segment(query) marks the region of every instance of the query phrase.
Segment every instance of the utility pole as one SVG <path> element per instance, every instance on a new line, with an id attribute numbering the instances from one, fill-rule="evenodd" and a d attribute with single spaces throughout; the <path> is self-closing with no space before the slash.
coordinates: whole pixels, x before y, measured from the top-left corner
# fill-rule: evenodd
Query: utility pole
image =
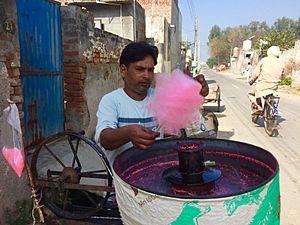
<path id="1" fill-rule="evenodd" d="M 195 27 L 194 42 L 194 60 L 193 67 L 196 67 L 193 69 L 197 70 L 198 69 L 199 53 L 199 49 L 198 34 L 198 16 L 196 16 L 195 21 Z"/>

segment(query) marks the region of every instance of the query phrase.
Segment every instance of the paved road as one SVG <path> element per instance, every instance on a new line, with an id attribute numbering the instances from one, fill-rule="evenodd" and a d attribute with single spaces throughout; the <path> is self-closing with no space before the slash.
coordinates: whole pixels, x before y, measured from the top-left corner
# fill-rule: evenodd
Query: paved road
<path id="1" fill-rule="evenodd" d="M 263 126 L 263 120 L 259 121 L 259 126 L 252 123 L 250 117 L 250 105 L 246 94 L 249 88 L 245 78 L 243 79 L 234 74 L 226 73 L 218 73 L 208 70 L 202 72 L 206 75 L 206 79 L 211 79 L 216 81 L 221 88 L 222 101 L 221 104 L 221 112 L 216 114 L 220 123 L 218 138 L 230 139 L 249 143 L 263 148 L 271 152 L 277 159 L 280 165 L 281 208 L 281 225 L 293 225 L 300 224 L 300 135 L 300 96 L 280 92 L 279 117 L 280 126 L 279 135 L 276 137 L 269 137 L 265 132 Z M 211 103 L 205 108 L 214 110 L 215 104 Z"/>

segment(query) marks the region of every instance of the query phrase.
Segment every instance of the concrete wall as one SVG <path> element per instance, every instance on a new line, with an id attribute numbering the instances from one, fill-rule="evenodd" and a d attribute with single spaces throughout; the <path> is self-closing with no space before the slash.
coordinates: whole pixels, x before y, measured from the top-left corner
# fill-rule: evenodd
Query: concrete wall
<path id="1" fill-rule="evenodd" d="M 76 6 L 63 6 L 61 10 L 63 46 L 64 50 L 65 82 L 65 99 L 66 105 L 65 109 L 66 123 L 66 129 L 76 130 L 85 130 L 88 137 L 93 138 L 93 134 L 95 130 L 96 122 L 96 113 L 100 99 L 105 94 L 123 85 L 123 82 L 119 73 L 118 64 L 121 51 L 130 41 L 108 32 L 94 28 L 93 17 L 91 13 Z"/>
<path id="2" fill-rule="evenodd" d="M 102 23 L 104 27 L 104 30 L 122 37 L 127 39 L 140 41 L 145 40 L 145 13 L 143 9 L 138 2 L 130 4 L 106 3 L 108 4 L 85 3 L 80 0 L 76 1 L 69 1 L 72 2 L 78 2 L 73 4 L 83 5 L 86 9 L 92 13 L 94 17 L 95 26 L 100 29 Z"/>
<path id="3" fill-rule="evenodd" d="M 0 1 L 0 146 L 1 152 L 4 145 L 12 140 L 12 135 L 7 127 L 6 118 L 2 110 L 8 106 L 6 99 L 9 98 L 17 103 L 20 113 L 20 117 L 23 118 L 22 105 L 23 98 L 20 77 L 20 56 L 19 51 L 18 28 L 16 12 L 16 6 L 15 1 L 7 0 Z M 7 208 L 15 209 L 15 203 L 17 200 L 30 199 L 30 190 L 27 184 L 27 179 L 25 171 L 20 179 L 18 178 L 6 161 L 0 152 L 0 224 L 6 224 L 4 218 L 4 210 Z"/>
<path id="4" fill-rule="evenodd" d="M 180 59 L 181 51 L 181 14 L 178 7 L 178 1 L 174 0 L 165 0 L 161 1 L 149 0 L 137 0 L 142 6 L 145 10 L 146 20 L 146 38 L 154 38 L 154 44 L 158 46 L 159 45 L 163 44 L 164 54 L 164 71 L 169 72 L 179 66 L 181 58 Z M 163 21 L 165 17 L 166 23 Z"/>
<path id="5" fill-rule="evenodd" d="M 285 71 L 286 75 L 291 76 L 292 80 L 292 86 L 296 88 L 300 88 L 300 40 L 299 40 L 295 42 L 295 47 L 286 51 L 283 52 L 282 57 L 285 62 Z"/>
<path id="6" fill-rule="evenodd" d="M 168 39 L 168 33 L 169 25 L 165 17 L 159 16 L 154 16 L 152 17 L 146 17 L 146 36 L 151 38 L 153 41 L 152 45 L 153 44 L 157 46 L 159 51 L 158 60 L 155 70 L 156 73 L 165 72 L 170 72 L 169 63 L 170 65 L 170 49 L 170 43 Z"/>

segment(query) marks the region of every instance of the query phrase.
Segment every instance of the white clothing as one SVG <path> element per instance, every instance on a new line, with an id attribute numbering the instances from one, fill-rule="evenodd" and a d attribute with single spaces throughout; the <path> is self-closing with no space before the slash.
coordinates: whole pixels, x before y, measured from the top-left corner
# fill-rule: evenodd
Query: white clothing
<path id="1" fill-rule="evenodd" d="M 134 124 L 139 124 L 151 130 L 157 130 L 158 125 L 152 114 L 147 110 L 147 106 L 149 102 L 150 96 L 154 95 L 154 89 L 150 88 L 147 95 L 145 99 L 141 101 L 134 100 L 127 95 L 123 88 L 120 88 L 103 96 L 99 104 L 97 114 L 97 123 L 95 135 L 95 139 L 98 144 L 100 143 L 99 140 L 100 133 L 106 128 L 119 128 L 127 125 Z M 110 164 L 112 167 L 115 157 L 128 148 L 132 147 L 132 143 L 129 142 L 114 150 L 105 150 L 105 153 Z"/>
<path id="2" fill-rule="evenodd" d="M 247 84 L 251 78 L 253 70 L 253 69 L 252 65 L 248 64 L 246 68 L 246 72 Z"/>

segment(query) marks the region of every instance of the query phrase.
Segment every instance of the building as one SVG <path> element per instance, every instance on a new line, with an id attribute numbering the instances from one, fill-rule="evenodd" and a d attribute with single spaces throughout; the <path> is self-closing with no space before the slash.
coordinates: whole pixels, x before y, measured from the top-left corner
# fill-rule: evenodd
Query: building
<path id="1" fill-rule="evenodd" d="M 95 27 L 117 35 L 124 38 L 134 41 L 140 41 L 145 40 L 145 11 L 137 1 L 133 0 L 65 0 L 65 4 L 71 4 L 83 7 L 88 11 L 93 14 L 94 18 Z"/>
<path id="2" fill-rule="evenodd" d="M 146 35 L 147 39 L 152 40 L 153 44 L 157 46 L 160 54 L 158 59 L 157 72 L 169 72 L 177 68 L 184 69 L 179 66 L 184 64 L 181 61 L 181 45 L 182 25 L 181 14 L 178 5 L 178 0 L 137 0 L 145 10 L 146 22 Z"/>

